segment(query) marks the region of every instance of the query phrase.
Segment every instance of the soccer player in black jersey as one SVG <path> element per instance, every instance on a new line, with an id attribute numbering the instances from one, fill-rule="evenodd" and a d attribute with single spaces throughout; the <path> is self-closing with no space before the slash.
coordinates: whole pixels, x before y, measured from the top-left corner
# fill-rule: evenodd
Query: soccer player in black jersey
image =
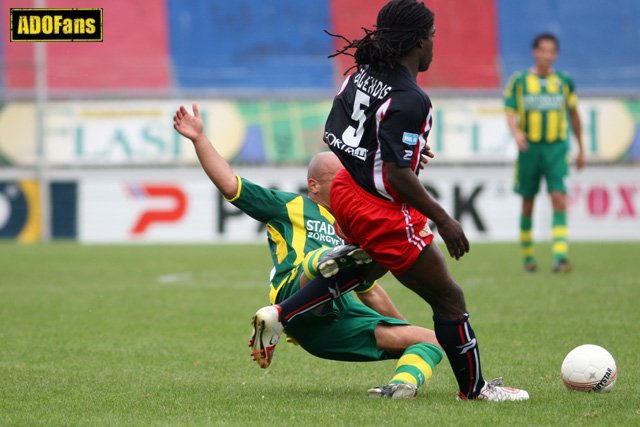
<path id="1" fill-rule="evenodd" d="M 324 140 L 346 167 L 335 176 L 330 193 L 330 208 L 336 219 L 338 231 L 347 242 L 359 245 L 380 265 L 392 272 L 400 282 L 423 298 L 432 308 L 436 335 L 448 358 L 459 385 L 458 398 L 462 400 L 514 401 L 529 399 L 526 391 L 502 386 L 501 378 L 486 382 L 482 375 L 477 340 L 470 324 L 463 291 L 450 275 L 443 256 L 437 246 L 432 243 L 433 235 L 427 223 L 429 218 L 434 222 L 452 257 L 459 259 L 469 250 L 469 244 L 461 226 L 428 193 L 417 177 L 422 152 L 425 148 L 433 117 L 430 99 L 416 83 L 417 74 L 428 69 L 432 61 L 435 30 L 433 13 L 422 3 L 415 0 L 391 0 L 380 10 L 374 30 L 366 30 L 363 39 L 351 41 L 336 54 L 347 54 L 353 48 L 357 70 L 346 78 L 334 100 L 325 128 Z M 289 312 L 293 310 L 285 299 L 278 309 Z M 317 286 L 312 282 L 303 290 L 310 293 Z M 301 305 L 302 291 L 296 304 Z"/>
<path id="2" fill-rule="evenodd" d="M 429 98 L 416 83 L 417 74 L 428 70 L 432 60 L 435 30 L 433 13 L 422 3 L 415 0 L 392 0 L 379 11 L 375 30 L 367 30 L 363 39 L 350 42 L 339 54 L 353 48 L 358 71 L 347 77 L 335 99 L 325 127 L 325 141 L 342 162 L 346 169 L 338 173 L 332 185 L 330 205 L 345 241 L 360 245 L 379 264 L 391 271 L 399 281 L 422 297 L 432 307 L 437 338 L 447 354 L 459 386 L 458 398 L 499 401 L 528 399 L 527 391 L 501 386 L 501 380 L 486 382 L 482 376 L 477 340 L 469 322 L 463 291 L 450 275 L 443 257 L 437 246 L 431 244 L 433 235 L 427 224 L 427 217 L 435 223 L 452 257 L 459 259 L 469 250 L 469 244 L 461 227 L 428 193 L 417 177 L 420 157 L 432 125 L 432 106 Z"/>

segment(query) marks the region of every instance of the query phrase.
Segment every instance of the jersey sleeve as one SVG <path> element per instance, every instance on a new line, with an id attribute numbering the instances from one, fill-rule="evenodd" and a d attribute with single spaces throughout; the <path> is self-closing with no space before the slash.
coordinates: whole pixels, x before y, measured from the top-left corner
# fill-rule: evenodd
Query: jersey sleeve
<path id="1" fill-rule="evenodd" d="M 246 179 L 238 176 L 238 189 L 236 195 L 232 198 L 227 200 L 248 215 L 261 222 L 267 222 L 286 211 L 286 203 L 290 201 L 295 195 L 277 190 L 265 188 Z"/>
<path id="2" fill-rule="evenodd" d="M 516 89 L 518 84 L 520 73 L 515 73 L 511 78 L 505 88 L 503 96 L 504 98 L 504 103 L 505 109 L 517 111 L 517 102 L 516 95 L 517 91 Z"/>
<path id="3" fill-rule="evenodd" d="M 426 132 L 428 116 L 428 101 L 416 93 L 407 91 L 398 93 L 388 100 L 389 104 L 386 110 L 382 109 L 377 114 L 379 115 L 378 140 L 380 144 L 381 157 L 384 162 L 393 162 L 400 168 L 411 167 L 413 157 L 421 135 Z"/>

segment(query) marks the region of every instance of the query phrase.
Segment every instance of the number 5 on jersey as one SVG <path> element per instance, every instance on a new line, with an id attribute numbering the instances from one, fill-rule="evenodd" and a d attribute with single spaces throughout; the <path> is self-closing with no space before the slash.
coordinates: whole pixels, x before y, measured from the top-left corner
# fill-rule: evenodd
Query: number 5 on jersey
<path id="1" fill-rule="evenodd" d="M 358 122 L 358 127 L 356 130 L 353 126 L 349 126 L 342 134 L 342 141 L 348 146 L 354 148 L 359 146 L 362 137 L 364 133 L 364 126 L 366 119 L 365 110 L 370 104 L 370 96 L 359 90 L 356 91 L 351 119 Z"/>

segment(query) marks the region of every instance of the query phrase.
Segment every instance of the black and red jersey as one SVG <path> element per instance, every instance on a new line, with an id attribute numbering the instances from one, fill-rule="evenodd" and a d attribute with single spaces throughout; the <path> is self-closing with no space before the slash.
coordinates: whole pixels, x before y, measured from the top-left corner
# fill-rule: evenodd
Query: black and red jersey
<path id="1" fill-rule="evenodd" d="M 339 158 L 345 167 L 359 185 L 369 192 L 385 200 L 402 201 L 387 181 L 385 162 L 393 162 L 400 167 L 407 167 L 418 173 L 420 160 L 432 123 L 432 107 L 429 97 L 423 92 L 405 67 L 399 66 L 384 75 L 371 73 L 367 67 L 362 67 L 346 79 L 334 100 L 333 105 L 325 125 L 324 141 Z"/>

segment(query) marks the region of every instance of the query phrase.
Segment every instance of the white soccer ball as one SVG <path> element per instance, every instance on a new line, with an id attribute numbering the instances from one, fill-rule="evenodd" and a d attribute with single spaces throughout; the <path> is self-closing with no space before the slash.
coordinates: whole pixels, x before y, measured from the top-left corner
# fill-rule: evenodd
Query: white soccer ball
<path id="1" fill-rule="evenodd" d="M 611 354 L 605 349 L 599 346 L 590 344 L 586 344 L 577 347 L 569 352 L 562 363 L 561 372 L 564 384 L 570 390 L 589 392 L 593 391 L 598 392 L 611 390 L 616 381 L 617 375 L 617 369 L 615 361 Z"/>

